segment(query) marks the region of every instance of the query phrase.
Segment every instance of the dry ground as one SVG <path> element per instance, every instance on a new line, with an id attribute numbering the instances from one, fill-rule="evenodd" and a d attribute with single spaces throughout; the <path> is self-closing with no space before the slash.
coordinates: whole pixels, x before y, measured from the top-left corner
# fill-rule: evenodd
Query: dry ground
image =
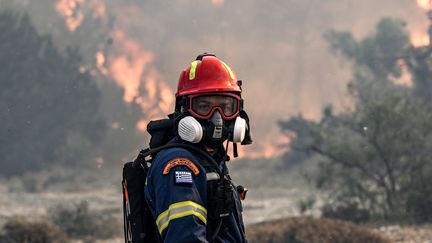
<path id="1" fill-rule="evenodd" d="M 248 196 L 244 202 L 244 219 L 249 229 L 257 224 L 289 217 L 297 217 L 301 215 L 298 208 L 298 201 L 308 196 L 309 191 L 298 172 L 294 171 L 285 171 L 275 174 L 276 170 L 267 164 L 254 161 L 254 163 L 240 162 L 233 162 L 230 167 L 235 183 L 244 185 L 250 189 Z M 121 222 L 122 218 L 121 211 L 121 195 L 119 177 L 109 182 L 100 183 L 96 186 L 81 186 L 80 190 L 67 192 L 59 190 L 55 191 L 46 191 L 39 193 L 10 192 L 7 183 L 0 183 L 0 228 L 10 216 L 19 216 L 34 219 L 46 218 L 50 208 L 60 204 L 76 204 L 83 201 L 87 201 L 91 210 L 101 211 L 112 215 Z M 432 225 L 422 226 L 397 226 L 379 227 L 374 229 L 376 233 L 389 237 L 392 242 L 405 243 L 432 243 Z M 121 237 L 99 242 L 123 242 Z M 311 215 L 318 215 L 317 211 L 311 211 Z"/>
<path id="2" fill-rule="evenodd" d="M 377 231 L 383 233 L 389 237 L 393 242 L 402 243 L 432 243 L 432 225 L 428 225 L 414 226 L 400 226 L 396 225 L 390 226 L 383 226 L 378 228 Z"/>

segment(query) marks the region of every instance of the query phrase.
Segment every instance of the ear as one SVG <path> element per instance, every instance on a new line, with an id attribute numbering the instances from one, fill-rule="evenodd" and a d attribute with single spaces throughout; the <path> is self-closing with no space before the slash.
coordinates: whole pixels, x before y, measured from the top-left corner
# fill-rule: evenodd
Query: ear
<path id="1" fill-rule="evenodd" d="M 251 129 L 250 125 L 249 118 L 246 112 L 242 109 L 239 114 L 240 117 L 246 120 L 246 124 L 247 124 L 245 137 L 241 143 L 241 145 L 247 145 L 252 144 L 253 140 L 252 142 L 250 131 Z"/>

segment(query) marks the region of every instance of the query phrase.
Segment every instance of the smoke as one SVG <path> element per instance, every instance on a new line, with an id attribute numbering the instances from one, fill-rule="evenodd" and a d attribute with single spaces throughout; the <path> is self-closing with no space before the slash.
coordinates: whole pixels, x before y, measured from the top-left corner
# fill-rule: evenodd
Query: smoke
<path id="1" fill-rule="evenodd" d="M 277 126 L 277 121 L 299 113 L 309 119 L 319 119 L 324 105 L 330 103 L 337 111 L 351 106 L 344 89 L 350 77 L 350 64 L 339 60 L 330 53 L 326 42 L 322 37 L 325 31 L 332 29 L 352 31 L 357 38 L 367 35 L 381 17 L 397 17 L 407 21 L 407 28 L 412 34 L 412 43 L 417 46 L 429 44 L 427 33 L 428 21 L 424 11 L 431 8 L 429 0 L 363 0 L 331 0 L 327 1 L 309 0 L 287 0 L 263 1 L 239 0 L 235 1 L 213 0 L 202 1 L 194 0 L 158 1 L 117 0 L 52 0 L 43 8 L 34 4 L 24 4 L 42 31 L 53 33 L 57 45 L 74 44 L 80 46 L 86 61 L 97 70 L 98 74 L 112 78 L 116 84 L 124 89 L 124 102 L 139 104 L 143 111 L 143 118 L 137 124 L 137 129 L 143 131 L 149 120 L 162 117 L 174 109 L 174 94 L 179 73 L 196 55 L 206 51 L 214 53 L 234 69 L 244 84 L 245 107 L 252 120 L 253 137 L 255 144 L 242 150 L 243 154 L 253 157 L 280 154 L 286 143 Z M 68 32 L 59 31 L 59 16 Z"/>

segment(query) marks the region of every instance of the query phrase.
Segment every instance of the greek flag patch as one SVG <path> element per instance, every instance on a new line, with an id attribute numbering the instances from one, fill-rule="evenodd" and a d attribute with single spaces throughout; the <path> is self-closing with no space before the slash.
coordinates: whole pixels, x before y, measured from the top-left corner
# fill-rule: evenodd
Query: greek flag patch
<path id="1" fill-rule="evenodd" d="M 184 171 L 175 171 L 175 183 L 178 184 L 192 184 L 192 172 Z"/>

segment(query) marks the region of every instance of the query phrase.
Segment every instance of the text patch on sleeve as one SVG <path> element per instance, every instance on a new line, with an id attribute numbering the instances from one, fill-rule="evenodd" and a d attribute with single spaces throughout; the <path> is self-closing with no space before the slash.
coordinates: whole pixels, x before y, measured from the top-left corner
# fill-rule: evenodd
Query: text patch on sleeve
<path id="1" fill-rule="evenodd" d="M 186 158 L 177 158 L 168 162 L 163 171 L 164 176 L 165 175 L 169 174 L 170 171 L 173 167 L 178 166 L 185 166 L 189 168 L 194 174 L 194 175 L 198 175 L 200 171 L 199 170 L 197 166 L 190 160 Z"/>

